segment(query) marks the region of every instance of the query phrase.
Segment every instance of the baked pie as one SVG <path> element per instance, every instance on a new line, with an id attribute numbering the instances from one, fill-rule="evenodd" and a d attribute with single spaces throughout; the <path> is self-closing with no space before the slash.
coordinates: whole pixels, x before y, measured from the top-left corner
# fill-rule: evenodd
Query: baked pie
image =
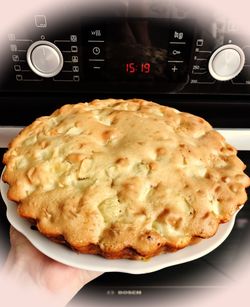
<path id="1" fill-rule="evenodd" d="M 245 165 L 237 156 L 237 152 L 235 148 L 226 143 L 225 139 L 202 118 L 151 102 L 140 99 L 124 100 L 120 99 L 107 99 L 62 106 L 51 115 L 39 118 L 23 130 L 11 143 L 2 161 L 7 165 L 2 179 L 9 184 L 8 198 L 16 202 L 19 215 L 31 221 L 43 235 L 57 242 L 64 243 L 80 253 L 98 254 L 108 258 L 145 259 L 164 252 L 175 251 L 188 246 L 197 238 L 209 238 L 215 234 L 220 223 L 228 222 L 236 212 L 247 200 L 246 187 L 250 185 L 250 178 L 244 173 Z"/>

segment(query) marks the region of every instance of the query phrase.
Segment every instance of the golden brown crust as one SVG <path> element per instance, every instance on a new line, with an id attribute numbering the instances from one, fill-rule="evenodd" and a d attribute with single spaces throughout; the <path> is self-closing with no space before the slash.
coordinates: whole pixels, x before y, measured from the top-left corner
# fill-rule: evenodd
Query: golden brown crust
<path id="1" fill-rule="evenodd" d="M 245 164 L 236 156 L 237 150 L 226 143 L 223 137 L 218 133 L 203 119 L 196 116 L 140 99 L 124 100 L 107 99 L 64 106 L 49 116 L 39 118 L 23 130 L 11 143 L 3 159 L 6 166 L 3 178 L 9 185 L 8 197 L 18 203 L 18 211 L 21 217 L 34 220 L 40 232 L 54 241 L 61 242 L 82 253 L 100 254 L 108 258 L 130 258 L 135 259 L 148 258 L 160 253 L 177 250 L 191 244 L 196 237 L 207 238 L 215 234 L 220 223 L 227 222 L 247 198 L 245 188 L 250 185 L 250 180 L 244 172 Z"/>

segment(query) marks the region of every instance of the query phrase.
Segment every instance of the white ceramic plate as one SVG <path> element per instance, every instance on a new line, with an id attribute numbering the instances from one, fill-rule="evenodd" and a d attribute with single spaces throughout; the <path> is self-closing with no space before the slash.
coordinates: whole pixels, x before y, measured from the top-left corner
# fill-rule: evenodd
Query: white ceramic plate
<path id="1" fill-rule="evenodd" d="M 230 222 L 220 225 L 216 235 L 211 238 L 202 240 L 198 243 L 187 247 L 174 253 L 163 254 L 146 261 L 121 259 L 122 260 L 109 260 L 97 255 L 91 255 L 79 254 L 71 250 L 66 246 L 52 242 L 37 231 L 32 230 L 28 221 L 19 216 L 16 209 L 17 204 L 7 199 L 8 184 L 3 183 L 1 176 L 0 188 L 3 199 L 7 207 L 7 217 L 10 223 L 28 239 L 36 248 L 49 257 L 55 260 L 70 266 L 88 270 L 108 272 L 122 272 L 134 274 L 141 274 L 153 272 L 164 268 L 183 263 L 197 259 L 207 254 L 217 248 L 229 235 L 234 225 L 235 217 L 232 218 Z"/>

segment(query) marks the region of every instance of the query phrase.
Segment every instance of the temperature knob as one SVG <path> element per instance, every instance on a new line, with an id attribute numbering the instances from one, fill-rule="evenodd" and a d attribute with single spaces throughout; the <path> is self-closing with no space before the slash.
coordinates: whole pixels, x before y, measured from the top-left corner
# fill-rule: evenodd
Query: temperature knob
<path id="1" fill-rule="evenodd" d="M 30 45 L 27 52 L 27 60 L 28 64 L 33 72 L 40 76 L 47 78 L 53 77 L 57 75 L 61 70 L 63 66 L 63 58 L 62 54 L 60 50 L 57 46 L 52 43 L 48 41 L 38 41 Z"/>
<path id="2" fill-rule="evenodd" d="M 224 81 L 230 80 L 237 76 L 241 71 L 244 65 L 245 61 L 245 55 L 243 51 L 238 45 L 229 44 L 220 47 L 213 53 L 209 61 L 208 67 L 209 71 L 213 78 L 217 80 Z"/>

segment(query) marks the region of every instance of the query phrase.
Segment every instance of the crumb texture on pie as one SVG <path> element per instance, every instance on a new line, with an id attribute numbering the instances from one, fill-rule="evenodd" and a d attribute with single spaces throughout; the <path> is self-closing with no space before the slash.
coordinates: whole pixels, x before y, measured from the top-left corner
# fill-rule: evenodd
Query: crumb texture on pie
<path id="1" fill-rule="evenodd" d="M 250 183 L 248 176 L 244 174 L 245 164 L 236 156 L 237 151 L 202 118 L 151 102 L 139 99 L 123 100 L 107 99 L 72 105 L 65 105 L 51 115 L 39 118 L 26 128 L 13 140 L 4 156 L 6 167 L 3 178 L 9 185 L 8 198 L 18 203 L 18 211 L 21 216 L 33 220 L 42 234 L 54 240 L 65 243 L 75 250 L 85 253 L 99 254 L 111 258 L 147 258 L 162 252 L 177 250 L 191 244 L 195 237 L 208 238 L 215 234 L 220 223 L 227 222 L 247 198 L 245 189 Z"/>

